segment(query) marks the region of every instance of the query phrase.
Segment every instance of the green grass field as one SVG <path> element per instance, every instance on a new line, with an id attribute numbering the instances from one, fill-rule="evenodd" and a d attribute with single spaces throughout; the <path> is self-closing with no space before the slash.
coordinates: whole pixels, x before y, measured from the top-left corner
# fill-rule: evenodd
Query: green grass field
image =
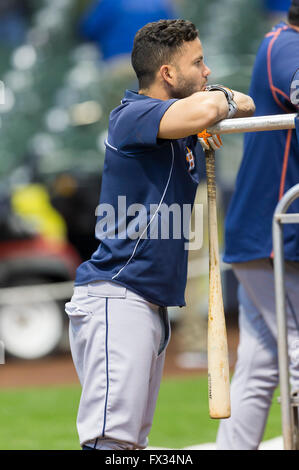
<path id="1" fill-rule="evenodd" d="M 0 450 L 42 450 L 79 449 L 75 421 L 80 395 L 80 389 L 77 385 L 60 387 L 12 389 L 0 390 Z M 182 448 L 186 446 L 202 443 L 215 441 L 218 424 L 218 420 L 211 420 L 208 415 L 207 378 L 190 378 L 188 379 L 164 379 L 161 386 L 157 407 L 149 444 L 154 447 Z M 280 407 L 274 398 L 264 438 L 268 439 L 281 435 L 280 412 Z"/>

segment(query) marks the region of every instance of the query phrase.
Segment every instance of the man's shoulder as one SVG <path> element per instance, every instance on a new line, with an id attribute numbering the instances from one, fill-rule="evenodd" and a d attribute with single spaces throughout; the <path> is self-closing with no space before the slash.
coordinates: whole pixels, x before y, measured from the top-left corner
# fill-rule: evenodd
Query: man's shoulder
<path id="1" fill-rule="evenodd" d="M 287 44 L 290 42 L 298 43 L 299 41 L 299 32 L 289 24 L 288 24 L 284 22 L 280 22 L 272 28 L 272 30 L 265 35 L 265 39 L 269 40 L 266 42 L 271 42 L 276 45 Z"/>
<path id="2" fill-rule="evenodd" d="M 153 123 L 157 120 L 159 121 L 164 113 L 175 100 L 168 100 L 164 101 L 156 98 L 146 97 L 145 99 L 129 100 L 122 100 L 120 105 L 113 109 L 109 117 L 109 127 L 117 128 L 120 126 L 129 127 L 137 125 L 135 124 L 141 125 L 142 122 L 147 124 Z"/>
<path id="3" fill-rule="evenodd" d="M 159 99 L 143 96 L 137 96 L 135 92 L 133 97 L 131 93 L 127 99 L 122 100 L 121 104 L 110 113 L 108 134 L 110 139 L 110 144 L 119 150 L 132 156 L 132 153 L 136 154 L 137 151 L 148 149 L 158 148 L 157 136 L 161 119 L 168 108 L 175 100 L 173 99 L 164 101 Z"/>
<path id="4" fill-rule="evenodd" d="M 111 116 L 113 116 L 122 113 L 132 112 L 136 112 L 138 110 L 149 109 L 158 106 L 163 106 L 170 101 L 174 101 L 173 100 L 169 100 L 165 101 L 157 98 L 147 97 L 145 99 L 129 100 L 127 100 L 123 99 L 120 104 L 120 105 L 113 109 L 110 115 Z"/>

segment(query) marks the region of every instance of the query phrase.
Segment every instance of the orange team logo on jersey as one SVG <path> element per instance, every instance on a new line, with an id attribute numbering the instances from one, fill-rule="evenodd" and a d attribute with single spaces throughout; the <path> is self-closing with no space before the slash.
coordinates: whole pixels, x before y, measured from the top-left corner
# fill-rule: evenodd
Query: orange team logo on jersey
<path id="1" fill-rule="evenodd" d="M 195 167 L 195 162 L 194 157 L 192 151 L 187 147 L 186 146 L 187 151 L 186 158 L 186 160 L 188 163 L 189 164 L 188 171 L 192 171 Z"/>

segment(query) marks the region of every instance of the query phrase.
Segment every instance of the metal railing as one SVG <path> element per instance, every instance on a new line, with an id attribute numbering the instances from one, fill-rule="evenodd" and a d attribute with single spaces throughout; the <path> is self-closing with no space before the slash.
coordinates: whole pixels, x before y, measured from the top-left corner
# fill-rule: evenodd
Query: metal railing
<path id="1" fill-rule="evenodd" d="M 293 129 L 295 128 L 295 119 L 298 114 L 286 114 L 282 115 L 277 115 L 261 116 L 244 118 L 226 119 L 221 121 L 217 124 L 208 129 L 208 132 L 219 134 L 227 134 L 247 132 L 266 131 L 276 130 Z"/>
<path id="2" fill-rule="evenodd" d="M 274 261 L 274 270 L 276 309 L 278 332 L 278 349 L 281 404 L 282 429 L 283 433 L 284 447 L 287 450 L 299 450 L 298 433 L 298 413 L 299 397 L 291 397 L 290 393 L 289 374 L 288 334 L 287 330 L 286 309 L 285 275 L 284 260 L 283 225 L 291 223 L 299 223 L 299 214 L 286 214 L 286 212 L 293 201 L 299 198 L 299 183 L 286 192 L 276 207 L 273 218 L 273 239 Z"/>
<path id="3" fill-rule="evenodd" d="M 299 431 L 298 422 L 299 396 L 290 396 L 289 370 L 288 337 L 286 314 L 284 274 L 285 276 L 284 263 L 283 225 L 291 223 L 299 223 L 299 214 L 285 214 L 289 207 L 295 199 L 299 198 L 299 184 L 297 184 L 286 193 L 279 202 L 275 210 L 273 217 L 273 239 L 274 261 L 274 272 L 276 313 L 278 336 L 277 340 L 278 346 L 279 378 L 280 382 L 282 430 L 283 435 L 284 447 L 287 450 L 299 450 Z M 267 131 L 272 130 L 294 129 L 297 114 L 264 116 L 226 120 L 222 121 L 208 130 L 212 133 L 223 134 L 245 132 Z"/>

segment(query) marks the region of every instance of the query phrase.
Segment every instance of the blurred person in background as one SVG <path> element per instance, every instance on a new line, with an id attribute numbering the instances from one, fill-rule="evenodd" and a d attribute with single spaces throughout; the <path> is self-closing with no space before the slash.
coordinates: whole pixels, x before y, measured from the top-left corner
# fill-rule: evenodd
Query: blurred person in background
<path id="1" fill-rule="evenodd" d="M 176 11 L 173 0 L 93 0 L 89 7 L 81 17 L 81 21 L 79 21 L 79 32 L 82 38 L 93 43 L 98 47 L 100 54 L 99 66 L 101 73 L 101 80 L 105 93 L 102 99 L 102 105 L 105 111 L 110 114 L 112 102 L 114 107 L 118 104 L 122 97 L 118 91 L 124 89 L 136 89 L 138 85 L 134 71 L 131 64 L 131 54 L 134 38 L 136 31 L 148 23 L 162 19 L 171 19 L 180 17 Z"/>
<path id="2" fill-rule="evenodd" d="M 264 8 L 266 11 L 269 17 L 269 21 L 273 24 L 274 24 L 283 19 L 286 18 L 288 10 L 290 6 L 291 0 L 264 0 Z"/>
<path id="3" fill-rule="evenodd" d="M 130 61 L 130 56 L 136 31 L 147 23 L 163 19 L 172 19 L 178 17 L 175 7 L 172 0 L 96 0 L 82 17 L 80 25 L 80 31 L 83 38 L 87 40 L 96 42 L 100 49 L 103 61 L 110 61 L 124 55 L 126 60 Z"/>
<path id="4" fill-rule="evenodd" d="M 11 46 L 16 46 L 24 42 L 25 38 L 26 31 L 28 24 L 28 18 L 30 17 L 31 11 L 30 5 L 28 0 L 0 0 L 0 43 L 4 43 Z"/>
<path id="5" fill-rule="evenodd" d="M 275 131 L 245 133 L 243 158 L 237 178 L 235 191 L 231 201 L 226 220 L 224 261 L 231 264 L 238 281 L 240 343 L 238 349 L 238 357 L 231 388 L 231 399 L 232 405 L 231 418 L 221 421 L 217 438 L 217 447 L 221 450 L 256 450 L 262 439 L 274 391 L 279 382 L 277 343 L 277 331 L 273 263 L 272 226 L 273 215 L 278 202 L 288 190 L 299 182 L 299 147 L 295 129 Z M 293 0 L 288 15 L 288 22 L 279 22 L 264 38 L 257 54 L 249 93 L 256 105 L 255 117 L 299 112 L 299 100 L 294 88 L 299 82 L 299 0 Z M 298 344 L 299 338 L 299 224 L 290 224 L 284 227 L 284 240 L 286 307 L 288 328 L 291 386 L 292 394 L 298 394 L 299 386 Z M 299 212 L 299 200 L 295 200 L 290 208 L 290 212 Z"/>

